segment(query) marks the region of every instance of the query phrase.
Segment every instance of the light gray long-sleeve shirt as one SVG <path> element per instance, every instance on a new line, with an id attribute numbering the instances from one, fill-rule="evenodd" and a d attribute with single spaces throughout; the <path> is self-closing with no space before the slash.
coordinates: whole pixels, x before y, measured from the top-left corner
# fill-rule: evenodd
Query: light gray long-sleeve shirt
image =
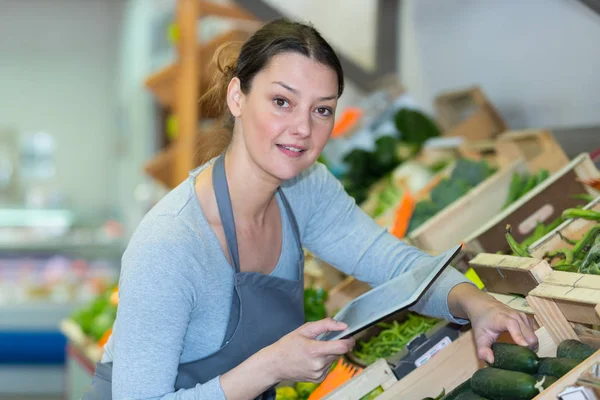
<path id="1" fill-rule="evenodd" d="M 174 391 L 178 364 L 197 360 L 216 352 L 221 346 L 229 318 L 234 273 L 223 252 L 217 237 L 205 217 L 194 191 L 194 178 L 206 165 L 193 170 L 190 177 L 166 195 L 143 219 L 136 230 L 123 256 L 119 290 L 119 306 L 113 333 L 106 346 L 102 362 L 113 361 L 113 399 L 198 399 L 225 400 L 218 376 L 208 382 L 189 389 Z M 346 193 L 338 180 L 321 164 L 316 164 L 295 178 L 283 183 L 282 188 L 297 219 L 303 246 L 315 255 L 349 275 L 375 286 L 426 261 L 430 256 L 398 240 L 365 214 Z M 461 323 L 450 315 L 447 300 L 448 294 L 454 286 L 468 280 L 454 268 L 448 268 L 412 309 L 421 313 Z M 272 275 L 296 280 L 298 252 L 291 226 L 280 198 L 277 197 L 282 216 L 282 253 Z"/>

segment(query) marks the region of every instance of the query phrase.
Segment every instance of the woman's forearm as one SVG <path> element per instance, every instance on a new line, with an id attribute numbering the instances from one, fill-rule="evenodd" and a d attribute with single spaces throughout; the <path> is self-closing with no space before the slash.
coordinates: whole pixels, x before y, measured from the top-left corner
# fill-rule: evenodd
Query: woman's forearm
<path id="1" fill-rule="evenodd" d="M 461 283 L 452 288 L 448 295 L 448 307 L 450 312 L 455 318 L 468 319 L 472 313 L 474 309 L 481 307 L 487 307 L 490 302 L 496 301 L 493 297 L 483 292 L 471 283 Z"/>
<path id="2" fill-rule="evenodd" d="M 278 379 L 274 370 L 272 361 L 270 360 L 267 352 L 263 350 L 255 354 L 239 365 L 221 376 L 220 381 L 223 391 L 227 400 L 250 400 L 257 397 L 271 387 L 278 383 Z"/>

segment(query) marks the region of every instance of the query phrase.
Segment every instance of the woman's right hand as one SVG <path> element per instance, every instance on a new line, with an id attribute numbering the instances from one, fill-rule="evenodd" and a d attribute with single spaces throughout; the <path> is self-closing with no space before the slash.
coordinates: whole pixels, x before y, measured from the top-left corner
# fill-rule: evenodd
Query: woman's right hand
<path id="1" fill-rule="evenodd" d="M 276 381 L 289 380 L 293 381 L 320 382 L 326 377 L 334 361 L 351 350 L 356 342 L 353 338 L 331 341 L 320 341 L 314 339 L 324 332 L 341 331 L 347 328 L 346 324 L 328 318 L 320 321 L 307 323 L 282 338 L 277 342 L 263 350 L 269 351 L 269 357 L 272 361 L 272 370 Z"/>

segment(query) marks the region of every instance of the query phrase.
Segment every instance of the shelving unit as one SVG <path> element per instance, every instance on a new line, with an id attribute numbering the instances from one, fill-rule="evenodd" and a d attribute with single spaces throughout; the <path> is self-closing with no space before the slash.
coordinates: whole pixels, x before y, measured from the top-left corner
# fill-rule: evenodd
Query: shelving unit
<path id="1" fill-rule="evenodd" d="M 215 118 L 211 111 L 202 108 L 198 100 L 209 88 L 214 67 L 211 63 L 212 57 L 216 50 L 225 43 L 244 41 L 258 28 L 259 23 L 253 15 L 234 4 L 224 4 L 195 0 L 176 0 L 176 13 L 177 39 L 176 43 L 177 57 L 175 62 L 155 72 L 145 79 L 145 87 L 152 92 L 160 106 L 171 111 L 177 122 L 177 134 L 175 139 L 159 152 L 144 166 L 145 172 L 169 188 L 174 187 L 184 179 L 195 165 L 194 160 L 195 139 L 199 133 L 200 120 Z M 234 28 L 206 42 L 198 42 L 196 33 L 198 21 L 209 16 L 235 20 Z"/>

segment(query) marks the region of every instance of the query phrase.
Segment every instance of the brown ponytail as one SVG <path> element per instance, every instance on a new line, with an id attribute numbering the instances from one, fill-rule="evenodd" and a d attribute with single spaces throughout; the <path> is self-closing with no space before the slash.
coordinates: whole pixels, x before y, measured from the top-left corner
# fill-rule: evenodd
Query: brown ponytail
<path id="1" fill-rule="evenodd" d="M 314 27 L 286 19 L 279 19 L 268 23 L 255 32 L 243 45 L 239 51 L 229 44 L 221 46 L 214 55 L 213 62 L 217 69 L 212 81 L 211 88 L 200 100 L 203 106 L 212 113 L 221 116 L 217 124 L 198 135 L 198 144 L 195 158 L 198 165 L 203 164 L 225 151 L 231 142 L 234 124 L 234 119 L 227 106 L 226 99 L 227 90 L 229 83 L 234 76 L 240 80 L 240 89 L 245 95 L 250 92 L 253 79 L 258 72 L 265 68 L 273 57 L 281 53 L 294 52 L 301 54 L 331 68 L 336 72 L 338 80 L 338 98 L 342 94 L 344 87 L 344 80 L 342 66 L 335 52 Z"/>
<path id="2" fill-rule="evenodd" d="M 228 109 L 226 99 L 228 85 L 235 75 L 235 69 L 240 45 L 232 42 L 220 46 L 216 51 L 211 62 L 215 66 L 216 70 L 213 75 L 210 84 L 210 89 L 201 97 L 200 102 L 202 109 L 207 111 L 210 114 L 219 116 L 216 122 L 207 128 L 203 128 L 198 135 L 195 156 L 196 165 L 201 165 L 206 163 L 226 150 L 230 143 L 232 137 L 234 120 Z"/>

